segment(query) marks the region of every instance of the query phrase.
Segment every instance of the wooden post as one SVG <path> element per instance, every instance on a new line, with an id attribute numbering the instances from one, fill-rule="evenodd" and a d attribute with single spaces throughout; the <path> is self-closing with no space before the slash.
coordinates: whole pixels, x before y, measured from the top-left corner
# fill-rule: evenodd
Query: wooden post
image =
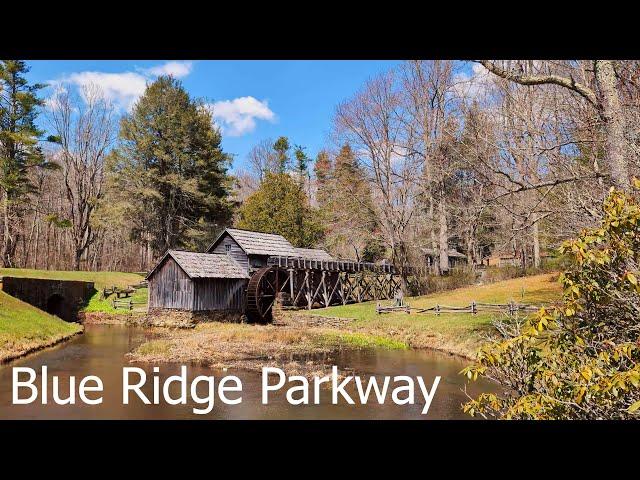
<path id="1" fill-rule="evenodd" d="M 289 269 L 289 275 L 290 289 L 290 293 L 292 300 L 294 297 L 294 271 L 293 269 Z"/>
<path id="2" fill-rule="evenodd" d="M 323 294 L 324 306 L 327 307 L 329 306 L 329 302 L 327 289 L 326 282 L 326 271 L 322 270 L 321 284 L 323 289 Z"/>
<path id="3" fill-rule="evenodd" d="M 440 314 L 440 307 L 438 303 L 436 306 L 436 307 L 435 311 L 437 316 L 441 315 Z"/>
<path id="4" fill-rule="evenodd" d="M 310 274 L 309 270 L 307 270 L 305 278 L 306 290 L 307 303 L 307 307 L 310 311 L 312 307 L 311 287 L 310 286 L 309 278 Z"/>

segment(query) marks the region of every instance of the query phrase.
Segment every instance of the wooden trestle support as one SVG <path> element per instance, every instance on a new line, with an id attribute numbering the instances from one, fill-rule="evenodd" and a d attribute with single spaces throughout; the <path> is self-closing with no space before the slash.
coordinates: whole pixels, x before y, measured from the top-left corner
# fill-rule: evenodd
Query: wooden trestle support
<path id="1" fill-rule="evenodd" d="M 272 321 L 272 307 L 277 299 L 285 306 L 309 309 L 363 302 L 372 300 L 393 299 L 400 288 L 401 282 L 400 277 L 390 265 L 378 265 L 366 263 L 335 261 L 318 261 L 277 257 L 269 257 L 268 265 L 253 273 L 247 288 L 247 314 L 252 321 L 263 323 Z"/>

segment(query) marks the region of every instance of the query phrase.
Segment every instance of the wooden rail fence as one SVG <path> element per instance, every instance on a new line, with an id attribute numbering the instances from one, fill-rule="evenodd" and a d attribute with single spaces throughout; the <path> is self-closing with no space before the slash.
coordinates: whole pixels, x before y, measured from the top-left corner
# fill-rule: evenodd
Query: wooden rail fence
<path id="1" fill-rule="evenodd" d="M 487 312 L 506 313 L 513 315 L 518 312 L 534 312 L 540 309 L 540 306 L 511 302 L 507 304 L 500 304 L 484 303 L 473 301 L 468 306 L 449 306 L 436 304 L 435 306 L 426 308 L 411 307 L 408 305 L 397 305 L 385 306 L 378 303 L 376 307 L 376 313 L 379 314 L 395 312 L 416 313 L 433 313 L 437 315 L 445 313 L 469 313 L 475 315 L 481 312 Z"/>
<path id="2" fill-rule="evenodd" d="M 110 288 L 104 287 L 102 290 L 102 299 L 106 299 L 110 296 L 115 294 L 117 299 L 123 298 L 127 298 L 137 290 L 143 288 L 147 288 L 149 283 L 145 280 L 137 284 L 131 285 L 124 287 L 113 286 Z"/>
<path id="3" fill-rule="evenodd" d="M 111 303 L 113 308 L 116 309 L 122 309 L 133 310 L 135 304 L 136 305 L 146 305 L 146 303 L 144 302 L 134 302 L 130 299 L 127 300 L 117 299 L 114 298 Z"/>

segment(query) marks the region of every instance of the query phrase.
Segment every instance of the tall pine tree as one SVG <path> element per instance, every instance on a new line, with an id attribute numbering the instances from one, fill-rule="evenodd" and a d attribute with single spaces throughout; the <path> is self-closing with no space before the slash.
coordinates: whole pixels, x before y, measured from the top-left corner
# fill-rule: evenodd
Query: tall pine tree
<path id="1" fill-rule="evenodd" d="M 331 198 L 331 188 L 332 164 L 329 154 L 326 151 L 322 150 L 317 155 L 314 165 L 314 171 L 316 182 L 316 200 L 319 210 L 323 215 L 327 213 L 329 209 L 329 202 Z"/>
<path id="2" fill-rule="evenodd" d="M 7 267 L 14 267 L 14 254 L 23 231 L 23 213 L 34 188 L 29 179 L 29 171 L 35 168 L 51 166 L 45 160 L 37 139 L 43 132 L 36 127 L 35 122 L 39 107 L 44 103 L 36 94 L 45 85 L 39 84 L 29 84 L 25 76 L 29 69 L 24 61 L 16 60 L 1 60 L 0 65 L 0 180 L 2 224 L 2 266 Z"/>
<path id="3" fill-rule="evenodd" d="M 277 166 L 279 173 L 285 173 L 289 166 L 290 161 L 289 156 L 290 145 L 287 137 L 281 136 L 276 141 L 273 146 L 274 151 L 276 152 Z"/>
<path id="4" fill-rule="evenodd" d="M 230 222 L 231 208 L 228 198 L 230 180 L 226 173 L 231 159 L 222 149 L 220 132 L 212 126 L 211 114 L 200 101 L 192 99 L 177 79 L 162 75 L 148 87 L 129 115 L 121 120 L 119 145 L 109 162 L 112 188 L 121 191 L 120 199 L 128 206 L 124 210 L 137 220 L 131 231 L 132 236 L 147 243 L 152 252 L 151 257 L 156 257 L 169 248 L 203 249 L 224 224 Z"/>
<path id="5" fill-rule="evenodd" d="M 383 253 L 377 245 L 375 235 L 377 223 L 370 189 L 364 173 L 352 148 L 347 144 L 342 146 L 335 158 L 333 170 L 330 175 L 323 171 L 324 193 L 319 195 L 324 204 L 322 208 L 326 220 L 329 226 L 326 241 L 329 250 L 337 256 L 345 258 L 353 258 L 360 261 L 374 261 Z"/>

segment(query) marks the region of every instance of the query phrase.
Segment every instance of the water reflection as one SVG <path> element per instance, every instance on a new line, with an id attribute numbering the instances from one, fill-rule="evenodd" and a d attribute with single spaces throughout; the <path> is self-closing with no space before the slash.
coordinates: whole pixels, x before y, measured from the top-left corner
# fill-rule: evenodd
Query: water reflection
<path id="1" fill-rule="evenodd" d="M 221 372 L 203 366 L 191 365 L 187 368 L 190 380 L 199 375 L 211 375 L 218 377 L 236 374 L 242 381 L 242 404 L 226 405 L 216 399 L 216 404 L 210 414 L 198 415 L 192 413 L 193 407 L 203 408 L 195 403 L 184 405 L 146 405 L 134 397 L 129 405 L 122 405 L 122 366 L 130 366 L 125 355 L 143 342 L 153 337 L 154 332 L 129 326 L 86 326 L 86 332 L 67 343 L 0 367 L 0 418 L 7 419 L 431 419 L 466 419 L 459 406 L 467 399 L 461 389 L 464 380 L 458 373 L 466 363 L 455 357 L 432 351 L 352 351 L 339 353 L 328 361 L 343 368 L 348 367 L 360 375 L 392 375 L 423 376 L 429 388 L 436 374 L 442 377 L 428 415 L 421 415 L 422 404 L 398 406 L 392 403 L 381 405 L 371 399 L 367 405 L 350 405 L 345 402 L 333 406 L 330 402 L 330 390 L 322 391 L 320 405 L 290 405 L 283 394 L 274 394 L 267 406 L 261 404 L 261 374 L 241 370 Z M 50 376 L 60 375 L 60 389 L 66 397 L 69 388 L 69 377 L 74 375 L 78 381 L 86 375 L 97 375 L 104 382 L 103 401 L 102 405 L 87 405 L 77 401 L 75 405 L 63 405 L 34 403 L 27 405 L 12 405 L 12 367 L 21 366 L 33 368 L 39 373 L 43 365 L 47 365 Z M 161 378 L 179 374 L 180 365 L 160 364 Z M 478 382 L 469 393 L 475 394 L 481 391 L 495 391 L 495 385 Z M 147 372 L 148 378 L 153 375 L 153 364 L 135 364 Z M 208 394 L 206 383 L 202 382 L 197 391 L 199 396 L 204 397 Z M 149 381 L 143 390 L 147 397 L 152 398 L 152 387 Z M 179 396 L 176 383 L 170 391 L 173 396 Z"/>

